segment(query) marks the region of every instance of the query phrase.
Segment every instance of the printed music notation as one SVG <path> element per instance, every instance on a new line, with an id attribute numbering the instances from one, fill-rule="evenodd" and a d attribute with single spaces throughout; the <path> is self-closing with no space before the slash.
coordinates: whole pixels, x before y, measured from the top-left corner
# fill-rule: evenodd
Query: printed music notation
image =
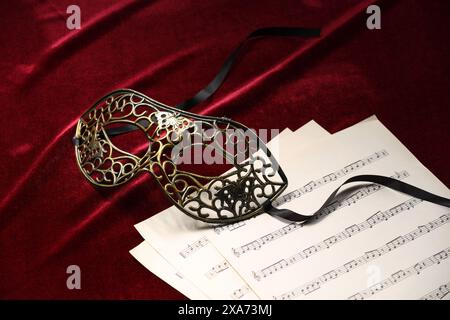
<path id="1" fill-rule="evenodd" d="M 239 257 L 248 252 L 261 249 L 265 245 L 286 235 L 302 228 L 303 224 L 302 222 L 292 222 L 287 225 L 261 237 L 246 244 L 232 249 L 235 256 Z M 366 197 L 384 188 L 385 187 L 375 184 L 371 184 L 361 189 L 340 201 L 333 202 L 318 213 L 315 219 L 328 215 L 342 208 L 344 208 L 356 203 Z M 403 171 L 396 173 L 390 177 L 400 180 L 409 176 L 408 171 Z"/>
<path id="2" fill-rule="evenodd" d="M 186 248 L 179 252 L 180 255 L 184 258 L 186 258 L 193 253 L 203 247 L 209 243 L 209 241 L 205 236 L 201 238 L 193 243 L 188 245 Z"/>
<path id="3" fill-rule="evenodd" d="M 231 296 L 234 300 L 238 300 L 245 296 L 246 294 L 250 292 L 250 288 L 246 285 L 234 291 L 231 295 Z"/>
<path id="4" fill-rule="evenodd" d="M 413 208 L 422 202 L 422 200 L 414 198 L 412 198 L 404 202 L 383 212 L 379 211 L 359 224 L 354 224 L 346 228 L 342 231 L 336 234 L 289 257 L 281 260 L 269 266 L 258 271 L 254 271 L 253 274 L 254 278 L 259 281 L 263 278 L 267 278 L 275 273 L 288 267 L 296 263 L 306 259 L 323 250 L 330 249 L 331 247 L 364 231 L 372 228 L 378 224 L 387 221 L 391 218 L 405 211 L 407 211 Z"/>
<path id="5" fill-rule="evenodd" d="M 322 186 L 334 181 L 351 173 L 359 169 L 376 161 L 389 155 L 386 150 L 381 150 L 367 157 L 352 163 L 339 170 L 329 174 L 319 179 L 310 182 L 304 186 L 289 193 L 273 201 L 273 206 L 276 207 L 295 198 L 297 198 L 304 194 L 308 193 Z"/>
<path id="6" fill-rule="evenodd" d="M 426 269 L 434 265 L 439 264 L 444 260 L 448 258 L 450 254 L 450 247 L 449 247 L 419 262 L 404 270 L 398 271 L 382 281 L 377 283 L 365 290 L 358 292 L 347 299 L 354 300 L 362 300 L 370 297 L 390 287 L 391 287 L 409 277 L 418 275 Z M 440 287 L 436 290 L 428 294 L 423 298 L 427 299 L 428 298 L 441 299 L 448 293 L 448 289 L 450 288 L 449 284 Z"/>
<path id="7" fill-rule="evenodd" d="M 371 163 L 389 155 L 386 150 L 381 150 L 365 158 L 348 165 L 341 169 L 333 173 L 327 175 L 317 180 L 311 182 L 302 187 L 282 196 L 274 201 L 273 202 L 273 206 L 278 206 L 284 203 L 291 201 L 292 199 L 300 197 L 303 194 L 310 192 L 319 187 L 328 183 L 336 180 L 354 171 Z M 245 221 L 238 222 L 222 226 L 215 227 L 214 231 L 218 234 L 226 230 L 233 231 L 237 229 L 246 225 Z M 392 177 L 394 178 L 400 178 L 404 174 L 400 173 L 400 174 Z"/>
<path id="8" fill-rule="evenodd" d="M 224 261 L 218 264 L 213 267 L 207 272 L 205 274 L 206 277 L 210 279 L 213 278 L 223 271 L 228 269 L 229 268 L 229 264 L 225 259 Z"/>
<path id="9" fill-rule="evenodd" d="M 450 282 L 440 286 L 436 289 L 430 292 L 421 298 L 419 299 L 422 300 L 440 300 L 444 298 L 450 291 Z"/>
<path id="10" fill-rule="evenodd" d="M 214 230 L 217 234 L 219 234 L 224 231 L 226 230 L 231 231 L 235 230 L 246 225 L 245 221 L 240 221 L 235 223 L 229 224 L 222 226 L 215 227 Z"/>
<path id="11" fill-rule="evenodd" d="M 450 219 L 450 213 L 448 213 L 424 225 L 419 226 L 414 230 L 402 236 L 400 236 L 390 241 L 384 245 L 376 249 L 367 252 L 363 255 L 348 262 L 343 265 L 320 276 L 315 279 L 279 296 L 274 296 L 275 299 L 291 299 L 301 295 L 307 295 L 321 288 L 321 286 L 371 261 L 411 242 L 426 234 L 430 233 L 434 230 L 448 223 Z"/>

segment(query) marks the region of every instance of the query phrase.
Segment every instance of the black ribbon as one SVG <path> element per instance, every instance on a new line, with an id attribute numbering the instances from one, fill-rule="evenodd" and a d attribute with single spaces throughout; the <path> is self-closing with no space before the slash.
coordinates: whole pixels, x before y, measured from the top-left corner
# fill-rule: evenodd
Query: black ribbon
<path id="1" fill-rule="evenodd" d="M 193 97 L 175 106 L 182 110 L 187 110 L 206 100 L 216 92 L 223 83 L 235 63 L 239 53 L 251 39 L 273 36 L 278 37 L 290 37 L 294 36 L 307 38 L 320 36 L 321 29 L 315 28 L 291 27 L 268 27 L 259 29 L 258 29 L 250 33 L 241 43 L 227 58 L 217 74 L 209 84 L 201 90 Z M 134 125 L 126 125 L 117 127 L 106 130 L 107 135 L 111 137 L 137 130 L 139 128 Z"/>
<path id="2" fill-rule="evenodd" d="M 326 207 L 335 200 L 341 187 L 347 184 L 355 182 L 365 182 L 374 183 L 409 195 L 413 197 L 434 203 L 443 206 L 450 207 L 450 199 L 445 198 L 431 193 L 399 180 L 384 176 L 374 175 L 357 175 L 347 180 L 334 191 L 317 211 L 309 215 L 299 214 L 288 209 L 280 209 L 273 207 L 271 203 L 265 208 L 267 213 L 286 220 L 297 222 L 305 222 L 316 216 Z M 247 36 L 241 44 L 229 55 L 212 81 L 193 97 L 177 105 L 176 107 L 183 110 L 189 109 L 211 97 L 219 88 L 223 83 L 233 66 L 239 53 L 249 41 L 256 38 L 272 36 L 281 37 L 285 37 L 298 36 L 307 38 L 320 36 L 321 30 L 316 28 L 290 27 L 269 27 L 255 30 Z M 119 127 L 113 128 L 106 131 L 110 137 L 133 131 L 139 128 L 134 125 L 126 125 Z"/>
<path id="3" fill-rule="evenodd" d="M 297 213 L 288 209 L 280 209 L 273 207 L 271 203 L 266 207 L 266 212 L 272 215 L 289 221 L 298 222 L 305 222 L 315 217 L 321 213 L 323 209 L 332 203 L 336 198 L 340 189 L 347 184 L 355 182 L 368 182 L 377 184 L 409 195 L 416 198 L 440 205 L 447 207 L 450 207 L 450 199 L 439 196 L 404 182 L 390 177 L 377 175 L 358 175 L 348 179 L 335 190 L 330 195 L 320 208 L 314 213 L 307 215 Z"/>
<path id="4" fill-rule="evenodd" d="M 274 36 L 281 37 L 299 36 L 308 38 L 311 37 L 316 37 L 320 36 L 321 29 L 281 27 L 270 27 L 258 29 L 249 34 L 244 40 L 227 58 L 214 78 L 206 87 L 201 90 L 193 97 L 177 105 L 176 107 L 185 110 L 190 108 L 204 101 L 214 94 L 224 81 L 235 62 L 239 52 L 245 47 L 249 40 L 262 37 Z"/>

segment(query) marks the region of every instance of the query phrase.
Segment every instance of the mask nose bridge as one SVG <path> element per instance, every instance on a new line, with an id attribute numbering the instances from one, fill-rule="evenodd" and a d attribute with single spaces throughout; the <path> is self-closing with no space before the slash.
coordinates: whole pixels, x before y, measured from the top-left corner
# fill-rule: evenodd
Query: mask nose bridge
<path id="1" fill-rule="evenodd" d="M 162 170 L 153 168 L 155 164 L 160 165 L 164 162 L 163 157 L 167 147 L 168 154 L 166 154 L 167 160 L 172 160 L 171 148 L 174 146 L 165 141 L 172 132 L 169 128 L 174 128 L 178 118 L 178 114 L 164 110 L 158 110 L 148 105 L 143 108 L 149 108 L 144 112 L 140 112 L 136 120 L 129 120 L 137 114 L 131 113 L 124 117 L 114 118 L 110 109 L 102 109 L 103 113 L 110 113 L 102 119 L 107 119 L 101 126 L 100 131 L 109 144 L 116 149 L 119 153 L 130 154 L 137 159 L 137 165 L 135 169 L 137 175 L 143 171 L 150 173 L 152 177 L 158 180 L 161 178 Z M 132 153 L 126 152 L 113 143 L 112 137 L 126 133 L 136 131 L 136 129 L 142 131 L 148 142 L 146 153 L 139 157 Z M 121 124 L 121 126 L 114 128 L 106 128 L 111 123 Z M 166 131 L 162 135 L 161 131 Z M 176 163 L 173 164 L 176 169 Z"/>

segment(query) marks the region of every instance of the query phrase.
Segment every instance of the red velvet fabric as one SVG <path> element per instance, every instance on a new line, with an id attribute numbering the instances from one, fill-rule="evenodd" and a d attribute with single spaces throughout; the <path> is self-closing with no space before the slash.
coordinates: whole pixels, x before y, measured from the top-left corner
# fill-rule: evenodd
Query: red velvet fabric
<path id="1" fill-rule="evenodd" d="M 254 128 L 296 128 L 313 118 L 333 133 L 373 114 L 377 115 L 410 150 L 447 185 L 450 181 L 449 160 L 449 45 L 449 1 L 327 1 L 323 0 L 283 1 L 150 1 L 122 0 L 118 1 L 56 0 L 36 1 L 10 0 L 1 2 L 0 119 L 1 180 L 0 187 L 0 298 L 155 298 L 170 299 L 183 297 L 135 261 L 127 251 L 142 241 L 133 225 L 169 206 L 154 182 L 147 175 L 116 189 L 101 191 L 94 189 L 78 171 L 71 142 L 77 118 L 99 98 L 111 90 L 123 87 L 133 88 L 167 104 L 176 104 L 192 96 L 211 80 L 230 51 L 252 30 L 268 26 L 298 26 L 323 27 L 323 37 L 314 40 L 288 39 L 263 39 L 252 42 L 220 91 L 210 100 L 196 107 L 194 112 L 233 118 Z M 366 29 L 366 7 L 376 2 L 382 9 L 382 29 L 373 31 Z M 66 285 L 66 267 L 72 263 L 81 267 L 82 290 L 67 290 Z M 75 2 L 81 9 L 81 30 L 71 31 L 66 28 L 66 7 Z"/>

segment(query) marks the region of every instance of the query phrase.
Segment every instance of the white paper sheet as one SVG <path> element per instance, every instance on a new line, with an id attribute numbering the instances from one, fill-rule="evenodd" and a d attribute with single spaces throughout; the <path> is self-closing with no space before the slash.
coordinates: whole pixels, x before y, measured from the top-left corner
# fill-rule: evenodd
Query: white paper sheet
<path id="1" fill-rule="evenodd" d="M 450 209 L 414 199 L 389 189 L 367 184 L 365 188 L 356 190 L 324 210 L 318 222 L 303 226 L 295 223 L 288 223 L 264 214 L 246 221 L 244 225 L 227 232 L 210 232 L 210 240 L 251 287 L 259 297 L 266 299 L 363 299 L 373 298 L 378 299 L 416 299 L 428 296 L 446 296 L 450 279 L 450 234 Z M 295 184 L 295 191 L 284 198 L 287 202 L 280 206 L 305 214 L 315 212 L 336 187 L 352 176 L 360 174 L 375 174 L 393 176 L 443 196 L 449 197 L 450 191 L 427 169 L 376 119 L 372 119 L 322 140 L 320 144 L 307 149 L 302 156 L 297 158 L 294 166 L 283 166 L 291 184 Z"/>
<path id="2" fill-rule="evenodd" d="M 199 290 L 205 293 L 208 298 L 217 299 L 254 299 L 258 298 L 248 286 L 228 264 L 221 254 L 211 245 L 205 236 L 206 232 L 205 225 L 184 215 L 173 207 L 137 225 L 137 229 L 143 236 L 160 254 L 159 259 L 155 254 L 151 254 L 155 265 L 161 265 L 160 260 L 166 258 L 172 267 L 166 271 L 153 267 L 148 258 L 145 262 L 145 247 L 140 251 L 140 255 L 135 253 L 135 257 L 144 264 L 148 269 L 152 268 L 155 274 L 176 288 L 181 286 L 179 279 L 166 273 L 176 273 L 186 279 L 190 279 L 195 285 L 192 295 L 187 289 L 182 293 L 193 299 L 198 297 L 194 294 Z M 292 137 L 295 136 L 302 141 L 296 144 L 299 148 L 304 147 L 314 139 L 321 138 L 329 134 L 312 120 L 307 124 L 295 135 L 288 130 L 272 141 L 269 147 L 282 165 L 283 159 L 279 151 L 287 141 L 293 141 Z M 193 224 L 196 231 L 190 231 Z M 283 142 L 280 145 L 276 144 L 278 140 Z"/>
<path id="3" fill-rule="evenodd" d="M 194 285 L 190 280 L 186 279 L 166 260 L 147 242 L 144 241 L 130 251 L 131 255 L 150 271 L 177 290 L 186 296 L 192 299 L 205 299 L 209 298 Z"/>

